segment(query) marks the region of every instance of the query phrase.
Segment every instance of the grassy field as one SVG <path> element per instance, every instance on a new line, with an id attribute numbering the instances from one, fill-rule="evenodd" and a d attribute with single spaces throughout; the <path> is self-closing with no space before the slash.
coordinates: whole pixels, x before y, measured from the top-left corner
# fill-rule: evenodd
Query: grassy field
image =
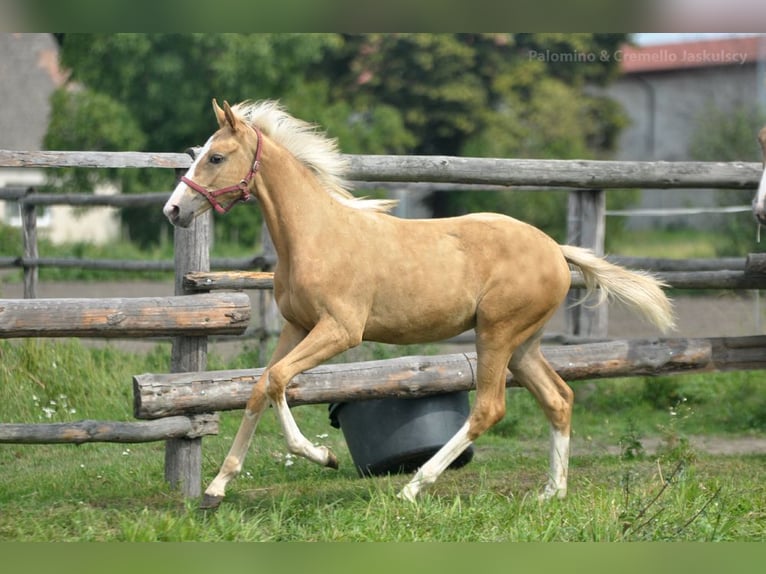
<path id="1" fill-rule="evenodd" d="M 0 541 L 508 541 L 763 540 L 766 534 L 766 486 L 763 455 L 714 456 L 693 449 L 688 438 L 694 435 L 751 436 L 760 433 L 766 420 L 766 404 L 758 372 L 747 373 L 577 383 L 574 442 L 569 498 L 542 504 L 535 500 L 547 470 L 547 426 L 539 410 L 525 391 L 510 390 L 506 420 L 477 442 L 475 460 L 461 469 L 447 472 L 416 506 L 399 500 L 395 495 L 409 477 L 400 475 L 370 479 L 358 478 L 340 431 L 329 426 L 326 406 L 299 407 L 294 413 L 306 436 L 334 448 L 342 467 L 335 472 L 287 455 L 273 415 L 265 415 L 241 475 L 232 485 L 226 500 L 217 512 L 202 512 L 167 486 L 163 479 L 164 444 L 0 445 Z M 109 347 L 90 349 L 77 340 L 0 342 L 0 420 L 7 422 L 57 422 L 82 419 L 131 420 L 131 374 L 167 370 L 168 346 L 160 345 L 149 354 L 131 354 Z M 214 477 L 239 423 L 240 412 L 223 413 L 220 436 L 204 439 L 203 483 Z M 253 361 L 251 354 L 227 361 L 211 357 L 210 368 L 234 368 Z M 378 357 L 390 351 L 375 346 L 365 351 Z M 655 451 L 644 447 L 650 438 L 660 445 Z"/>

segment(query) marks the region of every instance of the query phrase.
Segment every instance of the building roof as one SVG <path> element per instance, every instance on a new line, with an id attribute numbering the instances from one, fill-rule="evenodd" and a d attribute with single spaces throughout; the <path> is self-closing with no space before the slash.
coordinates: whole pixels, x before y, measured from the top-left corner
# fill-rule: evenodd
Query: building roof
<path id="1" fill-rule="evenodd" d="M 720 66 L 732 66 L 755 63 L 759 60 L 766 60 L 766 34 L 739 38 L 716 39 L 642 46 L 623 45 L 617 56 L 621 63 L 622 74 L 632 74 Z"/>

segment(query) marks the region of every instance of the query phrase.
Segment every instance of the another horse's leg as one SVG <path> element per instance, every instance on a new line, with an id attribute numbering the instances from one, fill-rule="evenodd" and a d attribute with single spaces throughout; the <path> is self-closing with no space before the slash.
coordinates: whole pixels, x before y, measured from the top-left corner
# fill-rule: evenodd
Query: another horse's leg
<path id="1" fill-rule="evenodd" d="M 505 413 L 505 384 L 507 367 L 512 350 L 508 343 L 509 338 L 506 333 L 491 337 L 477 326 L 477 365 L 476 382 L 477 390 L 474 404 L 467 421 L 449 441 L 430 459 L 420 468 L 410 482 L 404 487 L 398 496 L 413 502 L 421 490 L 433 484 L 448 467 L 472 442 L 503 417 Z"/>
<path id="2" fill-rule="evenodd" d="M 299 455 L 319 464 L 333 468 L 338 468 L 337 458 L 327 447 L 315 445 L 302 434 L 287 404 L 285 389 L 295 375 L 314 367 L 361 342 L 361 328 L 356 335 L 332 318 L 326 318 L 319 322 L 295 348 L 269 370 L 266 394 L 274 407 L 290 452 Z"/>
<path id="3" fill-rule="evenodd" d="M 232 480 L 241 472 L 243 463 L 256 428 L 261 416 L 268 405 L 268 400 L 265 393 L 268 375 L 268 368 L 294 348 L 305 335 L 305 331 L 299 328 L 287 323 L 280 334 L 277 345 L 266 369 L 251 391 L 251 395 L 247 403 L 241 423 L 235 438 L 218 474 L 205 491 L 200 507 L 207 509 L 216 508 L 224 498 L 227 485 Z"/>
<path id="4" fill-rule="evenodd" d="M 538 336 L 525 343 L 514 354 L 509 366 L 515 381 L 530 391 L 541 406 L 551 426 L 551 442 L 549 478 L 540 499 L 562 498 L 566 497 L 569 456 L 572 407 L 574 398 L 573 391 L 561 378 L 542 355 Z"/>

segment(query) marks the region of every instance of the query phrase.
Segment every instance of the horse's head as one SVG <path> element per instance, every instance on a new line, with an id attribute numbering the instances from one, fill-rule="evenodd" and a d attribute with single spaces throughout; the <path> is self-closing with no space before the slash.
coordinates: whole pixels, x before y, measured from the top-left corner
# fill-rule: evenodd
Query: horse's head
<path id="1" fill-rule="evenodd" d="M 249 199 L 252 180 L 259 166 L 262 137 L 260 131 L 248 125 L 234 114 L 227 101 L 222 109 L 213 99 L 213 108 L 220 128 L 212 135 L 201 150 L 197 153 L 191 166 L 179 182 L 163 209 L 164 213 L 172 224 L 182 227 L 188 227 L 195 218 L 213 207 L 218 213 L 225 213 L 238 202 Z"/>
<path id="2" fill-rule="evenodd" d="M 764 172 L 763 172 L 757 193 L 753 200 L 753 213 L 760 225 L 766 225 L 766 125 L 759 132 L 758 138 L 763 154 Z"/>

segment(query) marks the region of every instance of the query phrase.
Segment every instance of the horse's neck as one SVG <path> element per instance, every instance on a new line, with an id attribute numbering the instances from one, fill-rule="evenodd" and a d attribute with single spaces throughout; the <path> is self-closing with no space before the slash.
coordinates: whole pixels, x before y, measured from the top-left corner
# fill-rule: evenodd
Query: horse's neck
<path id="1" fill-rule="evenodd" d="M 284 263 L 288 263 L 292 255 L 299 252 L 305 255 L 307 251 L 318 247 L 317 242 L 318 238 L 332 228 L 332 221 L 338 221 L 339 211 L 348 209 L 330 196 L 321 186 L 311 172 L 284 149 L 271 143 L 264 151 L 257 194 L 263 216 L 276 250 L 278 259 Z"/>

